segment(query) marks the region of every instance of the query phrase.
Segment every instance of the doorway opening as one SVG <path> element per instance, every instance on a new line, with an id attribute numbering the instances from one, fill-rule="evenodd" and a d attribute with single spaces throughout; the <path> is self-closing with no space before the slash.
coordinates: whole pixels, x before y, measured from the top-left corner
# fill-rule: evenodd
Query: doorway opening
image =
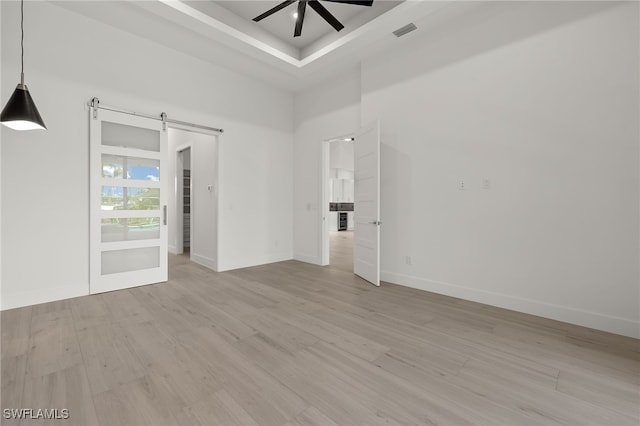
<path id="1" fill-rule="evenodd" d="M 323 213 L 322 230 L 322 264 L 332 266 L 342 270 L 353 272 L 354 208 L 354 138 L 351 134 L 323 141 L 322 158 L 322 209 Z"/>
<path id="2" fill-rule="evenodd" d="M 176 197 L 177 205 L 177 211 L 182 213 L 182 221 L 178 217 L 177 224 L 178 231 L 177 240 L 178 244 L 177 253 L 185 256 L 190 257 L 191 218 L 191 147 L 178 151 L 177 160 L 177 166 L 176 174 L 182 178 L 178 180 L 177 187 L 182 189 L 182 194 L 178 193 Z"/>
<path id="3" fill-rule="evenodd" d="M 338 203 L 334 206 L 330 199 L 336 199 L 342 193 L 342 199 L 349 199 L 351 187 L 353 190 L 353 197 L 349 207 L 353 206 L 352 248 L 349 252 L 352 257 L 352 272 L 375 286 L 380 286 L 380 227 L 382 223 L 380 216 L 380 122 L 377 120 L 371 124 L 363 127 L 354 135 L 348 135 L 324 141 L 322 145 L 320 187 L 321 221 L 319 241 L 321 257 L 320 265 L 328 265 L 332 262 L 330 233 L 333 217 L 330 210 L 333 206 L 338 212 L 344 209 Z M 353 163 L 351 173 L 339 171 L 345 163 L 338 162 L 332 163 L 332 145 L 341 141 L 349 144 L 354 149 L 341 152 L 338 148 L 334 154 L 334 159 L 346 155 Z M 337 179 L 337 191 L 333 192 L 335 182 L 329 179 Z M 349 215 L 347 210 L 347 231 L 349 228 L 348 221 Z M 337 243 L 344 242 L 337 238 Z M 336 223 L 340 225 L 337 218 Z"/>
<path id="4" fill-rule="evenodd" d="M 217 271 L 218 249 L 218 227 L 219 145 L 218 135 L 213 133 L 204 133 L 194 129 L 169 126 L 168 138 L 169 152 L 169 164 L 174 166 L 171 172 L 173 183 L 172 193 L 169 200 L 169 243 L 168 248 L 170 253 L 183 256 L 184 262 L 189 260 Z"/>

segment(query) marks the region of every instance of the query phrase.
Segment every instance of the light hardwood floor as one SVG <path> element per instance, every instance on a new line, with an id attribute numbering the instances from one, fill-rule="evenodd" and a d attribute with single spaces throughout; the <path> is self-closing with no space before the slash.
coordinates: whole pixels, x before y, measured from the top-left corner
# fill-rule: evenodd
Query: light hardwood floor
<path id="1" fill-rule="evenodd" d="M 170 258 L 170 279 L 167 283 L 27 307 L 2 312 L 2 408 L 69 408 L 71 419 L 50 424 L 103 425 L 376 425 L 380 424 L 445 425 L 479 424 L 484 425 L 639 425 L 640 341 L 390 284 L 375 288 L 350 273 L 351 232 L 332 234 L 332 267 L 321 267 L 290 261 L 216 274 L 177 255 Z M 21 421 L 20 425 L 46 425 L 46 420 Z M 2 424 L 19 424 L 5 419 Z"/>

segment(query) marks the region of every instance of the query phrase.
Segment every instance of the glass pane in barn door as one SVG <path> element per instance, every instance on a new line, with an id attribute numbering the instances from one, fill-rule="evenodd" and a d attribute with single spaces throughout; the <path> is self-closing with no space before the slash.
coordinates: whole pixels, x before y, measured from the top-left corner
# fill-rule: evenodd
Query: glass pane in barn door
<path id="1" fill-rule="evenodd" d="M 164 169 L 167 153 L 167 132 L 163 129 L 161 121 L 107 110 L 92 111 L 90 123 L 90 290 L 92 294 L 166 281 L 168 276 L 167 245 L 168 234 L 166 213 L 168 178 Z"/>

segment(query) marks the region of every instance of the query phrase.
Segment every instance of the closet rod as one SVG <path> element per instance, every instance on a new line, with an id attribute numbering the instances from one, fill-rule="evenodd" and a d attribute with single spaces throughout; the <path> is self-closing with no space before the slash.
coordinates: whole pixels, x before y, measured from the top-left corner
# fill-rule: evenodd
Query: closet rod
<path id="1" fill-rule="evenodd" d="M 96 97 L 93 97 L 87 104 L 88 106 L 93 108 L 128 114 L 141 117 L 148 118 L 174 124 L 196 128 L 210 131 L 215 132 L 222 134 L 224 130 L 220 128 L 216 128 L 197 124 L 184 121 L 169 119 L 164 112 L 159 116 L 157 116 L 131 111 L 121 109 L 103 105 L 100 104 L 100 100 Z"/>

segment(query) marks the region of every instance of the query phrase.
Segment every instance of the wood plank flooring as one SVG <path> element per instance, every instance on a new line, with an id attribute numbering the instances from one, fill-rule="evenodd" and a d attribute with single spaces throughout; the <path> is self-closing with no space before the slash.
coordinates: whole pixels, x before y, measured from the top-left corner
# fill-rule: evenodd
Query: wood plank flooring
<path id="1" fill-rule="evenodd" d="M 352 232 L 333 232 L 330 268 L 289 261 L 217 274 L 192 263 L 182 256 L 170 256 L 170 282 L 22 308 L 2 312 L 2 408 L 68 408 L 69 420 L 4 420 L 6 425 L 377 425 L 381 424 L 424 425 L 640 425 L 640 341 L 628 338 L 390 284 L 375 288 L 351 273 Z"/>

